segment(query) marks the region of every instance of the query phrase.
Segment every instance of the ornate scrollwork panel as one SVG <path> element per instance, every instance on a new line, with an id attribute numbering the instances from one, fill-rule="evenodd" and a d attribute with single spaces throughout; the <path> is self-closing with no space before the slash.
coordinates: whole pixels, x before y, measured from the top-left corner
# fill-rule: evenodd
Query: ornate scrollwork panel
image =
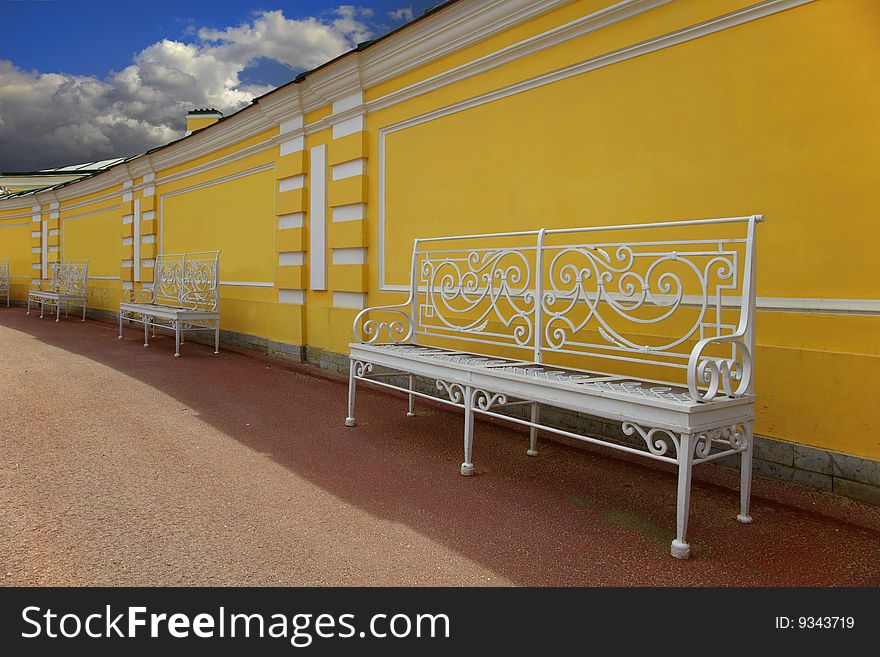
<path id="1" fill-rule="evenodd" d="M 622 423 L 622 430 L 627 436 L 631 436 L 637 433 L 645 442 L 649 452 L 657 456 L 666 456 L 669 452 L 671 446 L 674 446 L 677 455 L 680 445 L 678 436 L 673 432 L 669 430 L 660 428 L 645 428 L 631 421 L 626 421 Z"/>
<path id="2" fill-rule="evenodd" d="M 420 265 L 421 282 L 425 290 L 424 302 L 421 306 L 419 320 L 430 331 L 456 335 L 464 333 L 501 341 L 517 346 L 531 346 L 534 341 L 535 286 L 533 257 L 526 250 L 510 249 L 475 249 L 464 252 L 434 252 L 424 255 Z"/>
<path id="3" fill-rule="evenodd" d="M 356 360 L 352 360 L 353 372 L 355 377 L 364 377 L 372 373 L 374 367 L 372 363 L 363 361 Z"/>

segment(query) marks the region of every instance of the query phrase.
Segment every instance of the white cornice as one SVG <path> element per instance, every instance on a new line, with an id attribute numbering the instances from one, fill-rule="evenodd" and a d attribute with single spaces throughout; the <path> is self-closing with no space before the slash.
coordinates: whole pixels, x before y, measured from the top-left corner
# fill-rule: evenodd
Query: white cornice
<path id="1" fill-rule="evenodd" d="M 557 9 L 572 2 L 567 0 L 470 0 L 427 19 L 390 37 L 378 47 L 362 52 L 362 76 L 366 89 L 442 58 L 454 52 L 501 33 L 517 25 Z M 632 0 L 625 0 L 614 6 L 631 4 Z"/>
<path id="2" fill-rule="evenodd" d="M 36 199 L 41 203 L 65 201 L 121 185 L 125 181 L 183 164 L 259 134 L 290 118 L 320 108 L 334 101 L 410 71 L 567 4 L 573 0 L 462 0 L 360 52 L 353 52 L 310 74 L 300 83 L 287 85 L 259 99 L 252 105 L 207 129 L 67 186 L 18 198 L 0 200 L 2 209 L 25 209 Z M 284 134 L 284 141 L 325 129 L 339 122 L 380 109 L 502 65 L 665 4 L 671 0 L 623 0 L 608 7 L 499 50 L 370 102 L 327 117 L 302 128 Z M 665 37 L 669 46 L 675 41 L 674 36 L 684 41 L 748 20 L 752 20 L 813 0 L 767 0 L 733 13 Z M 544 75 L 564 77 L 585 70 L 584 63 Z M 621 51 L 641 50 L 640 43 Z"/>

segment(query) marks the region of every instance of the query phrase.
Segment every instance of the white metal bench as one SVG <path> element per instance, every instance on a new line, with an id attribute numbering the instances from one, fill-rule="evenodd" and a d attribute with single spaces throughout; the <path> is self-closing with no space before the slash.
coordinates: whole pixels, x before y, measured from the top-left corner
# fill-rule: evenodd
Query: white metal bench
<path id="1" fill-rule="evenodd" d="M 474 414 L 494 417 L 529 428 L 529 455 L 537 455 L 537 431 L 543 431 L 678 465 L 677 528 L 671 555 L 687 559 L 691 550 L 686 540 L 693 466 L 732 454 L 741 454 L 741 494 L 739 520 L 748 524 L 754 420 L 753 369 L 755 306 L 755 231 L 761 215 L 747 217 L 418 239 L 414 245 L 407 303 L 364 309 L 354 320 L 355 343 L 350 344 L 350 375 L 347 426 L 355 425 L 355 392 L 357 380 L 408 393 L 408 415 L 412 415 L 414 397 L 432 397 L 413 388 L 414 376 L 433 379 L 441 396 L 435 400 L 464 409 L 464 459 L 460 474 L 473 474 L 472 451 Z M 575 433 L 540 423 L 541 405 L 578 412 L 620 423 L 631 443 Z M 529 420 L 498 412 L 520 404 L 530 411 Z M 403 373 L 409 384 L 394 382 Z"/>
<path id="2" fill-rule="evenodd" d="M 144 325 L 144 347 L 149 347 L 149 329 L 164 328 L 175 332 L 175 357 L 180 357 L 180 346 L 184 341 L 185 331 L 214 331 L 215 354 L 219 353 L 220 314 L 219 309 L 219 251 L 206 252 L 175 254 L 162 254 L 157 257 L 154 267 L 154 282 L 139 292 L 129 291 L 129 301 L 121 302 L 119 316 L 119 339 L 123 339 L 123 326 L 125 319 Z"/>
<path id="3" fill-rule="evenodd" d="M 10 295 L 9 272 L 9 259 L 0 259 L 0 297 L 5 296 L 6 298 L 6 306 L 10 307 Z"/>
<path id="4" fill-rule="evenodd" d="M 52 271 L 52 276 L 46 290 L 31 290 L 28 295 L 27 314 L 30 315 L 31 303 L 38 303 L 40 307 L 40 318 L 44 317 L 44 310 L 45 306 L 54 307 L 56 311 L 56 322 L 60 320 L 62 306 L 66 316 L 70 306 L 82 307 L 82 322 L 86 317 L 88 269 L 89 260 L 80 261 L 65 261 L 50 263 Z"/>

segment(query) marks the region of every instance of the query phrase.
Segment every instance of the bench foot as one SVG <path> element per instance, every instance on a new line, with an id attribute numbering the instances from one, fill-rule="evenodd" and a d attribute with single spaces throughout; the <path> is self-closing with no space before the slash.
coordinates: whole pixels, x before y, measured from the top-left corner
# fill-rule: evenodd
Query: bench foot
<path id="1" fill-rule="evenodd" d="M 143 346 L 144 348 L 148 348 L 149 346 L 150 345 L 145 343 Z"/>
<path id="2" fill-rule="evenodd" d="M 345 420 L 345 426 L 347 427 L 351 427 L 355 426 L 356 422 L 354 417 L 347 417 Z"/>
<path id="3" fill-rule="evenodd" d="M 182 354 L 176 353 L 174 355 L 175 358 L 180 358 Z"/>
<path id="4" fill-rule="evenodd" d="M 527 455 L 531 457 L 535 457 L 538 456 L 538 451 L 534 449 L 528 449 L 527 451 Z"/>
<path id="5" fill-rule="evenodd" d="M 473 463 L 462 463 L 460 473 L 464 476 L 469 476 L 473 475 L 474 467 Z"/>
<path id="6" fill-rule="evenodd" d="M 680 541 L 676 539 L 671 542 L 671 555 L 676 558 L 681 559 L 688 559 L 690 555 L 690 548 L 689 544 Z"/>
<path id="7" fill-rule="evenodd" d="M 738 514 L 737 519 L 740 523 L 745 524 L 749 524 L 753 522 L 753 518 L 749 515 Z"/>
<path id="8" fill-rule="evenodd" d="M 119 340 L 122 340 L 123 338 L 123 336 L 121 335 L 119 336 L 117 336 L 118 341 Z"/>
<path id="9" fill-rule="evenodd" d="M 406 416 L 409 417 L 416 417 L 416 414 L 413 412 L 407 412 Z"/>
<path id="10" fill-rule="evenodd" d="M 218 355 L 221 353 L 218 351 L 214 351 L 213 353 L 214 355 Z"/>

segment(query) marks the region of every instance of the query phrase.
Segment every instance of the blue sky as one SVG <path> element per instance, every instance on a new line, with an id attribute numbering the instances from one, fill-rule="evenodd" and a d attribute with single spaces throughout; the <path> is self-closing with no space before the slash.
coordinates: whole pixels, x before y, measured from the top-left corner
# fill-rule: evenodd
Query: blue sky
<path id="1" fill-rule="evenodd" d="M 360 41 L 378 37 L 416 17 L 441 0 L 367 0 L 359 5 L 317 0 L 267 2 L 226 0 L 154 0 L 144 3 L 121 0 L 0 0 L 0 172 L 31 170 L 139 153 L 182 135 L 186 108 L 211 105 L 228 114 L 246 105 L 254 98 L 355 46 Z"/>

